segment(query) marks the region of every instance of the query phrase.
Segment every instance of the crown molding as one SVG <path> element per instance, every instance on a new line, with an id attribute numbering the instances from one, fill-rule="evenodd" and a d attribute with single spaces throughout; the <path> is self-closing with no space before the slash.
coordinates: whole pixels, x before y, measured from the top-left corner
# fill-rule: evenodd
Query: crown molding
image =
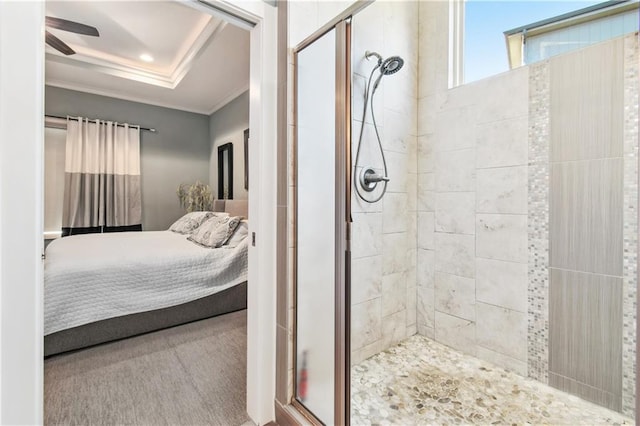
<path id="1" fill-rule="evenodd" d="M 211 115 L 219 110 L 245 92 L 249 90 L 249 85 L 247 84 L 238 89 L 234 90 L 221 101 L 217 103 L 210 109 L 201 109 L 186 107 L 182 105 L 165 102 L 154 101 L 144 97 L 123 95 L 104 90 L 100 90 L 90 86 L 85 86 L 80 84 L 51 80 L 47 80 L 45 84 L 49 86 L 86 93 L 134 102 L 161 107 L 188 112 L 204 115 Z"/>
<path id="2" fill-rule="evenodd" d="M 218 20 L 217 23 L 209 22 L 205 29 L 200 33 L 196 39 L 181 57 L 181 59 L 175 67 L 171 75 L 173 85 L 172 89 L 176 87 L 188 73 L 191 69 L 193 65 L 206 49 L 221 33 L 227 25 L 226 21 Z"/>
<path id="3" fill-rule="evenodd" d="M 73 66 L 74 67 L 97 72 L 134 81 L 171 89 L 175 87 L 171 79 L 162 75 L 141 70 L 128 66 L 123 66 L 118 64 L 99 61 L 94 58 L 90 61 L 81 59 L 62 56 L 50 53 L 46 53 L 46 60 L 52 62 Z"/>
<path id="4" fill-rule="evenodd" d="M 162 72 L 152 71 L 136 65 L 132 62 L 115 56 L 109 55 L 79 46 L 69 45 L 78 53 L 70 57 L 52 53 L 46 53 L 46 60 L 130 80 L 165 88 L 174 89 L 190 71 L 193 65 L 211 42 L 220 34 L 227 24 L 223 21 L 214 19 L 210 16 L 206 16 L 206 22 L 188 44 L 179 54 L 169 70 Z M 46 83 L 60 87 L 61 82 L 55 83 Z"/>
<path id="5" fill-rule="evenodd" d="M 86 93 L 113 98 L 150 105 L 177 110 L 204 115 L 209 115 L 208 110 L 186 107 L 185 106 L 168 102 L 160 102 L 144 97 L 126 95 L 110 91 L 97 89 L 93 87 L 64 81 L 48 80 L 44 83 L 48 86 L 56 87 Z"/>

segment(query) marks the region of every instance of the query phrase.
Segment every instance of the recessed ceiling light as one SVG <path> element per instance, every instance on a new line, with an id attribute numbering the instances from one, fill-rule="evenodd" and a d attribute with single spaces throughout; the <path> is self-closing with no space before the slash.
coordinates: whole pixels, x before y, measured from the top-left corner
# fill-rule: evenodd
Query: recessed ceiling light
<path id="1" fill-rule="evenodd" d="M 146 54 L 142 54 L 138 57 L 143 61 L 148 62 L 153 62 L 154 59 L 153 58 L 151 55 L 144 53 Z"/>

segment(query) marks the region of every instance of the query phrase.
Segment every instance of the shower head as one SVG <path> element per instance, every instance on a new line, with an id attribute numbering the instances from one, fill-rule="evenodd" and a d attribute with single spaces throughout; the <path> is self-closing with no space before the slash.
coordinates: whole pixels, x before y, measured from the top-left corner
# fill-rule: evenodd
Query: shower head
<path id="1" fill-rule="evenodd" d="M 404 61 L 401 57 L 397 56 L 393 56 L 386 59 L 382 62 L 380 66 L 380 70 L 383 75 L 390 75 L 395 73 L 399 71 L 404 65 Z"/>
<path id="2" fill-rule="evenodd" d="M 380 83 L 383 76 L 390 75 L 395 73 L 399 71 L 404 65 L 404 61 L 401 57 L 397 56 L 392 56 L 380 62 L 378 66 L 380 70 L 380 74 L 376 80 L 373 86 L 373 92 L 375 93 Z"/>

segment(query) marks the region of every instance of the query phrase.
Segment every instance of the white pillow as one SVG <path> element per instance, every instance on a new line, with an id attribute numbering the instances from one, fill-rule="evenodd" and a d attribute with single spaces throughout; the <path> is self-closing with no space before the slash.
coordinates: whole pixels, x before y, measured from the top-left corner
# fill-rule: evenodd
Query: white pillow
<path id="1" fill-rule="evenodd" d="M 239 224 L 231 237 L 225 245 L 225 247 L 234 248 L 248 236 L 248 220 L 242 220 Z"/>
<path id="2" fill-rule="evenodd" d="M 209 248 L 219 248 L 228 241 L 238 225 L 242 217 L 232 217 L 228 216 L 224 217 L 218 217 L 214 216 L 210 218 L 194 231 L 187 239 L 201 246 Z"/>
<path id="3" fill-rule="evenodd" d="M 186 214 L 180 218 L 170 226 L 169 230 L 177 233 L 184 234 L 189 234 L 198 227 L 205 221 L 214 215 L 214 213 L 209 211 L 201 211 L 197 212 L 192 212 Z"/>

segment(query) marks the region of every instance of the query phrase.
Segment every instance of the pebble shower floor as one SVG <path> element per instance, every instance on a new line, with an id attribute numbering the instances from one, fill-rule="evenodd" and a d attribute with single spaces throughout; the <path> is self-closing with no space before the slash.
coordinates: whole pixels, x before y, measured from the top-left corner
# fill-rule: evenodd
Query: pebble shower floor
<path id="1" fill-rule="evenodd" d="M 535 381 L 504 370 L 491 364 L 459 352 L 421 336 L 416 335 L 352 367 L 351 424 L 355 426 L 364 425 L 401 425 L 492 424 L 599 425 L 611 424 L 615 425 L 634 424 L 633 420 L 613 411 L 598 406 Z"/>

